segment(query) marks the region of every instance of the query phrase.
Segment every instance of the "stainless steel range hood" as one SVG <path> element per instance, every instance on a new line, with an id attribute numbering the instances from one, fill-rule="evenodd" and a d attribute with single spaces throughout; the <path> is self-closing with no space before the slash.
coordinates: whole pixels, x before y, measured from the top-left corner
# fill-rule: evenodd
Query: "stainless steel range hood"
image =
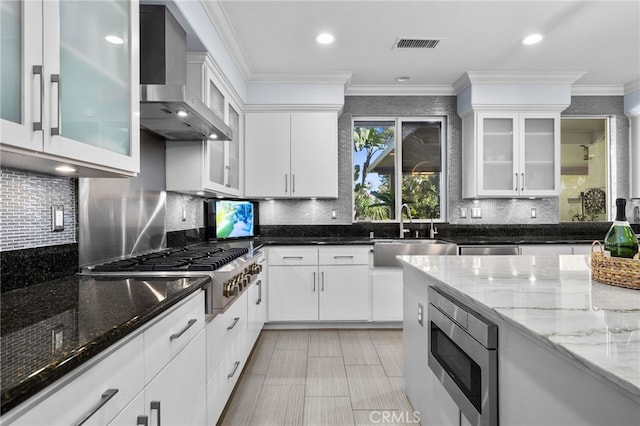
<path id="1" fill-rule="evenodd" d="M 140 95 L 141 127 L 167 140 L 201 140 L 205 139 L 232 140 L 232 131 L 195 93 L 191 93 L 186 86 L 187 63 L 186 34 L 164 5 L 140 5 Z"/>

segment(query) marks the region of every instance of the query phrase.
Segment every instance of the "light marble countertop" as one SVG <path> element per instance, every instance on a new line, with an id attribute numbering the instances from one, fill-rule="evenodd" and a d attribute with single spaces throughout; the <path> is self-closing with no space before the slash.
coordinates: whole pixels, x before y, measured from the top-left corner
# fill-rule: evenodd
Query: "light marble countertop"
<path id="1" fill-rule="evenodd" d="M 590 280 L 589 256 L 561 255 L 557 256 L 398 256 L 400 260 L 422 271 L 460 293 L 461 301 L 482 312 L 488 309 L 506 322 L 575 361 L 594 374 L 612 382 L 631 394 L 636 399 L 640 399 L 640 291 L 606 285 Z"/>

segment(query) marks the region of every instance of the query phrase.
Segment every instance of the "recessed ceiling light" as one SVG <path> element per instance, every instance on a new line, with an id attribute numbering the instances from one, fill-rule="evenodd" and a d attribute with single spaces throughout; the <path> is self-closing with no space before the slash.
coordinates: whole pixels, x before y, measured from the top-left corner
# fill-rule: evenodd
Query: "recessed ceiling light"
<path id="1" fill-rule="evenodd" d="M 120 37 L 113 35 L 107 35 L 105 38 L 106 41 L 110 43 L 115 45 L 119 45 L 124 44 L 124 40 Z"/>
<path id="2" fill-rule="evenodd" d="M 522 44 L 527 45 L 532 45 L 540 42 L 543 38 L 544 37 L 540 34 L 530 34 L 522 40 Z"/>
<path id="3" fill-rule="evenodd" d="M 321 33 L 316 37 L 316 41 L 320 44 L 329 44 L 333 43 L 334 39 L 333 35 L 329 33 Z"/>
<path id="4" fill-rule="evenodd" d="M 55 170 L 64 173 L 72 173 L 76 172 L 76 169 L 72 167 L 68 166 L 59 166 L 55 168 Z"/>
<path id="5" fill-rule="evenodd" d="M 196 194 L 197 195 L 201 196 L 206 194 L 205 193 L 204 191 L 197 191 Z"/>
<path id="6" fill-rule="evenodd" d="M 396 77 L 396 81 L 399 82 L 406 82 L 410 80 L 410 77 L 408 76 L 398 76 L 400 77 Z"/>
<path id="7" fill-rule="evenodd" d="M 175 113 L 180 117 L 186 117 L 188 115 L 187 111 L 183 110 L 179 110 Z"/>
<path id="8" fill-rule="evenodd" d="M 218 139 L 218 135 L 216 133 L 212 133 L 207 137 L 212 140 Z"/>

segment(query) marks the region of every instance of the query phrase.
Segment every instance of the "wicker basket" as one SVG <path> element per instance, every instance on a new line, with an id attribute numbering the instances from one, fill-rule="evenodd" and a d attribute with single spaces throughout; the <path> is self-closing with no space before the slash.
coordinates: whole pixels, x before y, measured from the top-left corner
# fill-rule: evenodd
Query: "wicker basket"
<path id="1" fill-rule="evenodd" d="M 640 289 L 640 260 L 614 257 L 608 257 L 603 254 L 603 249 L 602 244 L 598 241 L 592 242 L 591 261 L 591 275 L 592 279 L 598 282 L 615 286 L 633 289 Z M 600 246 L 600 251 L 593 251 L 596 246 Z"/>

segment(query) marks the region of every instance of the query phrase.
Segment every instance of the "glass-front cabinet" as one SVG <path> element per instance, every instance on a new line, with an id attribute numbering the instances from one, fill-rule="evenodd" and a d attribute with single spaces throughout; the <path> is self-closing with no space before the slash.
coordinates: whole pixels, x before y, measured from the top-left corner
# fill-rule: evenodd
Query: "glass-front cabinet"
<path id="1" fill-rule="evenodd" d="M 559 113 L 519 112 L 474 112 L 463 119 L 463 173 L 467 174 L 463 179 L 463 197 L 543 197 L 558 196 L 560 188 L 560 148 Z"/>
<path id="2" fill-rule="evenodd" d="M 216 140 L 188 141 L 167 141 L 166 172 L 167 190 L 198 195 L 209 195 L 240 196 L 240 188 L 242 140 L 243 117 L 240 106 L 228 85 L 224 83 L 208 53 L 188 53 L 187 62 L 187 89 L 198 97 L 232 129 L 232 139 L 228 141 Z"/>
<path id="3" fill-rule="evenodd" d="M 57 165 L 66 165 L 76 169 L 80 175 L 133 176 L 139 171 L 139 93 L 138 44 L 134 37 L 138 32 L 138 1 L 118 0 L 75 1 L 59 0 L 35 1 L 3 0 L 1 4 L 2 42 L 1 50 L 2 76 L 0 84 L 3 164 L 52 173 Z"/>

